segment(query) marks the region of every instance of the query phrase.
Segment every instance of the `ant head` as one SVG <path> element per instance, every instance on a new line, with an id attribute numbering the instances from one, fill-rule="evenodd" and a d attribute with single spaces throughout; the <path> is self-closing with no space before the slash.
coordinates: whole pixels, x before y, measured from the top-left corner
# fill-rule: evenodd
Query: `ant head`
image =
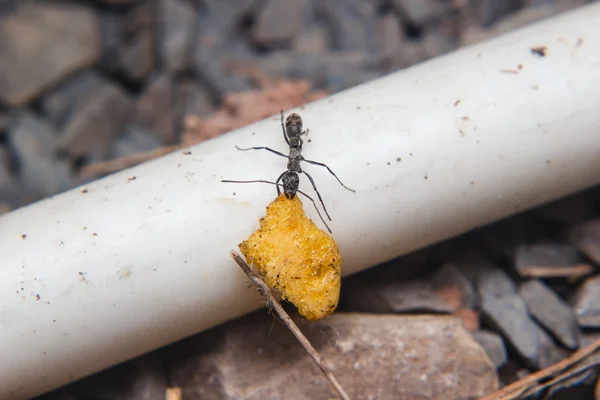
<path id="1" fill-rule="evenodd" d="M 285 125 L 288 136 L 293 137 L 299 137 L 302 132 L 303 123 L 301 118 L 297 113 L 292 113 L 286 118 Z"/>
<path id="2" fill-rule="evenodd" d="M 282 178 L 283 189 L 286 197 L 291 200 L 296 194 L 298 190 L 299 186 L 299 177 L 297 173 L 292 171 L 287 171 Z"/>

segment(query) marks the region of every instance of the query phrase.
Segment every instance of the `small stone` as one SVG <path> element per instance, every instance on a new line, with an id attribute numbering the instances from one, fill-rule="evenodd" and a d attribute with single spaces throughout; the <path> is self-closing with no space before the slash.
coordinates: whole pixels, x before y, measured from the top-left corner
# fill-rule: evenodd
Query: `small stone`
<path id="1" fill-rule="evenodd" d="M 577 291 L 574 309 L 580 326 L 586 328 L 600 328 L 600 275 L 589 278 L 581 285 Z"/>
<path id="2" fill-rule="evenodd" d="M 0 37 L 3 43 L 0 47 L 0 101 L 12 106 L 24 106 L 49 87 L 57 83 L 73 72 L 95 63 L 100 58 L 100 36 L 99 21 L 91 8 L 73 3 L 39 2 L 22 0 L 13 12 L 3 17 L 0 24 Z"/>
<path id="3" fill-rule="evenodd" d="M 59 87 L 42 98 L 41 103 L 42 112 L 46 119 L 51 122 L 57 131 L 63 131 L 71 118 L 87 103 L 94 100 L 96 95 L 108 82 L 97 73 L 93 71 L 86 71 L 66 81 Z"/>
<path id="4" fill-rule="evenodd" d="M 18 162 L 18 175 L 23 186 L 31 192 L 44 196 L 54 195 L 70 188 L 72 184 L 72 178 L 69 163 L 65 160 L 56 159 L 55 153 L 57 148 L 57 136 L 48 124 L 28 112 L 24 112 L 18 116 L 8 132 L 8 143 Z"/>
<path id="5" fill-rule="evenodd" d="M 139 129 L 146 132 L 163 144 L 172 144 L 176 139 L 175 135 L 174 92 L 173 81 L 166 75 L 161 75 L 156 77 L 150 82 L 141 95 L 138 101 L 137 108 L 137 113 L 134 124 Z"/>
<path id="6" fill-rule="evenodd" d="M 126 133 L 120 136 L 113 144 L 110 154 L 110 158 L 117 158 L 150 151 L 158 148 L 162 146 L 162 143 L 146 132 L 138 129 L 132 126 L 127 128 Z"/>
<path id="7" fill-rule="evenodd" d="M 570 355 L 571 352 L 557 345 L 552 338 L 546 331 L 536 324 L 537 334 L 540 344 L 538 357 L 538 361 L 535 367 L 539 369 L 546 368 L 563 360 Z"/>
<path id="8" fill-rule="evenodd" d="M 478 331 L 473 333 L 473 338 L 483 347 L 491 361 L 495 364 L 496 368 L 500 368 L 506 363 L 507 359 L 507 354 L 503 339 L 498 335 L 492 332 L 486 331 Z"/>
<path id="9" fill-rule="evenodd" d="M 293 38 L 291 46 L 294 52 L 301 54 L 312 53 L 324 53 L 328 50 L 329 42 L 328 33 L 326 28 L 319 25 L 312 26 Z"/>
<path id="10" fill-rule="evenodd" d="M 210 94 L 207 89 L 206 89 L 193 80 L 180 80 L 175 83 L 175 108 L 176 120 L 181 120 L 186 116 L 192 115 L 193 116 L 205 117 L 211 115 L 216 109 L 211 99 Z"/>
<path id="11" fill-rule="evenodd" d="M 537 327 L 534 322 L 530 320 L 525 302 L 517 295 L 516 286 L 502 270 L 495 268 L 480 274 L 478 281 L 478 291 L 481 301 L 481 310 L 494 328 L 499 329 L 522 357 L 531 365 L 537 365 L 539 361 L 540 343 L 537 333 Z"/>
<path id="12" fill-rule="evenodd" d="M 12 119 L 12 114 L 10 110 L 6 110 L 0 109 L 0 138 L 2 137 L 3 133 L 7 130 L 11 123 Z"/>
<path id="13" fill-rule="evenodd" d="M 424 36 L 422 40 L 423 51 L 427 58 L 432 58 L 452 51 L 457 48 L 456 41 L 445 33 L 438 29 L 434 30 L 428 30 Z"/>
<path id="14" fill-rule="evenodd" d="M 150 74 L 154 67 L 155 62 L 154 58 L 155 48 L 155 14 L 152 2 L 143 2 L 128 12 L 118 12 L 108 11 L 103 13 L 101 23 L 103 55 L 100 64 L 101 68 L 111 74 L 122 76 L 129 80 L 136 82 L 141 82 Z"/>
<path id="15" fill-rule="evenodd" d="M 104 156 L 109 150 L 113 141 L 125 128 L 133 117 L 135 108 L 132 99 L 117 86 L 107 82 L 103 82 L 100 88 L 96 91 L 95 95 L 83 104 L 78 104 L 76 112 L 65 126 L 59 142 L 60 148 L 72 156 L 77 157 L 96 155 Z"/>
<path id="16" fill-rule="evenodd" d="M 376 23 L 376 35 L 378 51 L 381 56 L 386 59 L 391 59 L 396 56 L 396 54 L 400 52 L 404 41 L 402 35 L 402 26 L 397 16 L 391 13 L 387 13 L 383 17 L 378 19 Z"/>
<path id="17" fill-rule="evenodd" d="M 378 288 L 379 295 L 388 303 L 392 311 L 396 313 L 432 313 L 452 313 L 456 308 L 446 302 L 442 297 L 437 294 L 429 283 L 421 281 L 413 281 L 411 282 L 389 283 Z"/>
<path id="18" fill-rule="evenodd" d="M 162 359 L 154 352 L 135 359 L 128 362 L 120 367 L 120 385 L 117 390 L 115 400 L 127 400 L 131 399 L 148 400 L 164 400 L 166 391 L 168 386 L 166 372 L 162 363 Z"/>
<path id="19" fill-rule="evenodd" d="M 8 150 L 4 145 L 0 145 L 0 186 L 7 184 L 12 180 L 12 175 L 10 165 L 11 158 L 10 154 Z"/>
<path id="20" fill-rule="evenodd" d="M 263 46 L 267 46 L 287 41 L 295 36 L 300 34 L 303 28 L 303 11 L 306 6 L 306 2 L 302 0 L 268 0 L 261 8 L 256 18 L 256 23 L 251 33 L 252 40 L 256 43 Z"/>
<path id="21" fill-rule="evenodd" d="M 445 288 L 455 288 L 459 290 L 461 294 L 460 303 L 460 307 L 472 308 L 478 306 L 479 302 L 478 296 L 473 285 L 461 270 L 452 264 L 444 264 L 435 274 L 432 278 L 431 282 L 436 291 L 439 291 Z"/>
<path id="22" fill-rule="evenodd" d="M 575 226 L 569 230 L 567 234 L 570 242 L 579 249 L 597 264 L 600 264 L 600 217 Z"/>
<path id="23" fill-rule="evenodd" d="M 517 248 L 514 258 L 515 266 L 520 275 L 524 277 L 561 277 L 565 276 L 571 278 L 581 277 L 590 273 L 594 269 L 591 265 L 583 263 L 578 250 L 574 246 L 558 244 L 542 244 L 538 245 L 521 245 Z"/>
<path id="24" fill-rule="evenodd" d="M 447 12 L 449 11 L 447 6 L 442 2 L 434 0 L 394 0 L 393 3 L 396 10 L 412 24 L 419 25 L 423 25 L 441 17 Z"/>
<path id="25" fill-rule="evenodd" d="M 176 74 L 190 69 L 191 65 L 191 59 L 190 55 L 193 48 L 195 21 L 195 11 L 189 2 L 179 0 L 161 0 L 162 12 L 162 20 L 161 18 L 162 32 L 160 38 L 160 52 L 163 63 L 171 74 Z"/>
<path id="26" fill-rule="evenodd" d="M 377 47 L 376 40 L 375 17 L 376 7 L 375 2 L 359 0 L 333 0 L 325 2 L 319 2 L 317 12 L 323 15 L 327 18 L 333 48 L 338 51 L 358 51 L 370 54 L 375 54 Z"/>
<path id="27" fill-rule="evenodd" d="M 462 327 L 460 321 L 450 317 L 380 315 L 336 313 L 325 321 L 303 325 L 302 329 L 307 337 L 320 353 L 351 398 L 414 399 L 464 399 L 479 398 L 496 390 L 499 385 L 496 370 L 480 345 Z M 264 314 L 254 314 L 230 324 L 212 335 L 213 341 L 207 342 L 206 335 L 200 335 L 195 339 L 204 350 L 191 354 L 182 350 L 179 357 L 172 356 L 168 364 L 173 385 L 181 387 L 184 393 L 201 393 L 203 398 L 238 399 L 328 399 L 336 396 L 319 369 L 292 335 L 280 324 L 273 325 L 271 316 Z M 365 381 L 365 374 L 371 377 Z"/>
<path id="28" fill-rule="evenodd" d="M 525 301 L 530 313 L 537 321 L 554 335 L 562 344 L 571 349 L 577 349 L 579 346 L 580 332 L 576 316 L 572 309 L 558 297 L 555 293 L 542 283 L 536 280 L 531 280 L 520 285 L 519 292 L 520 297 Z"/>
<path id="29" fill-rule="evenodd" d="M 521 6 L 520 0 L 512 0 L 501 2 L 493 0 L 483 0 L 481 3 L 481 12 L 480 16 L 481 20 L 481 24 L 484 26 L 489 26 L 493 24 L 500 19 L 519 10 Z"/>

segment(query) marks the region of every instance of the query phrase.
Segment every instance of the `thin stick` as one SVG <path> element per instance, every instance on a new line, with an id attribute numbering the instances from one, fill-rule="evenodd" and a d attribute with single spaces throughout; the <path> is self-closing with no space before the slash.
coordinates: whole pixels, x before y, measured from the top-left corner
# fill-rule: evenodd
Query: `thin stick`
<path id="1" fill-rule="evenodd" d="M 321 356 L 304 335 L 283 308 L 277 299 L 272 293 L 270 288 L 259 275 L 253 271 L 239 254 L 232 250 L 230 254 L 235 261 L 246 274 L 258 289 L 260 293 L 266 297 L 268 302 L 272 307 L 280 318 L 288 328 L 300 342 L 310 355 L 339 395 L 342 400 L 350 400 L 350 398 L 333 374 L 326 365 Z"/>
<path id="2" fill-rule="evenodd" d="M 551 366 L 529 375 L 500 390 L 485 397 L 480 400 L 511 400 L 520 398 L 519 396 L 528 390 L 537 386 L 541 380 L 557 376 L 563 373 L 569 368 L 580 362 L 600 349 L 600 339 L 598 339 L 586 347 L 577 351 L 567 358 Z"/>

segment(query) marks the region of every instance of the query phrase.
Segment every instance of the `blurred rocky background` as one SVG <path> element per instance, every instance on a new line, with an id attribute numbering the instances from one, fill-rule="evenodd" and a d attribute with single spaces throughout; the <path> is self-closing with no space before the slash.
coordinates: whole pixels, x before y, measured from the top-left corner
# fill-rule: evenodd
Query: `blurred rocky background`
<path id="1" fill-rule="evenodd" d="M 584 0 L 29 0 L 0 0 L 0 214 L 37 201 L 117 170 L 215 136 L 284 110 L 582 5 Z M 600 338 L 600 191 L 595 188 L 412 254 L 344 280 L 340 311 L 323 323 L 301 325 L 331 365 L 352 398 L 459 399 L 476 398 L 556 362 Z M 320 373 L 288 332 L 268 312 L 258 312 L 46 394 L 39 399 L 164 399 L 167 387 L 180 387 L 184 399 L 251 399 L 300 398 L 325 399 L 334 397 Z M 599 355 L 579 363 L 569 376 L 530 394 L 529 398 L 600 399 Z"/>

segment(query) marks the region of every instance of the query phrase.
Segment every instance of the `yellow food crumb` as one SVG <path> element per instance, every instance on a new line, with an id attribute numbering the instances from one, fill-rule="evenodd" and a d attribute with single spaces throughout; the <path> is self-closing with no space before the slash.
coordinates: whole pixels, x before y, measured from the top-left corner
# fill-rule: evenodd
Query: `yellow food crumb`
<path id="1" fill-rule="evenodd" d="M 248 262 L 256 267 L 267 284 L 281 293 L 282 298 L 294 304 L 302 316 L 309 320 L 318 320 L 329 316 L 336 308 L 338 304 L 341 284 L 341 257 L 337 244 L 327 233 L 320 229 L 305 215 L 301 200 L 296 196 L 290 201 L 283 193 L 267 206 L 267 213 L 260 221 L 260 228 L 238 246 Z"/>

